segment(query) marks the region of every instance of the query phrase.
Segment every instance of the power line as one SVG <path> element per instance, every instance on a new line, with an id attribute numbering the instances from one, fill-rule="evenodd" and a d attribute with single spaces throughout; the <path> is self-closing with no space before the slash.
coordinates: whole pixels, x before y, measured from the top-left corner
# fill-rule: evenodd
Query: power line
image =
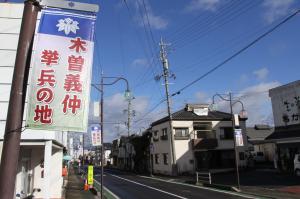
<path id="1" fill-rule="evenodd" d="M 186 24 L 181 27 L 178 28 L 170 34 L 166 35 L 166 38 L 170 38 L 168 39 L 174 41 L 176 38 L 177 37 L 183 34 L 185 30 L 187 33 L 187 30 L 193 28 L 193 26 L 198 25 L 196 26 L 202 27 L 204 22 L 206 24 L 208 20 L 216 16 L 208 16 L 204 17 L 202 16 L 206 13 L 204 12 L 202 12 L 202 14 L 196 17 L 191 20 L 190 19 L 191 23 Z M 219 9 L 218 8 L 218 13 L 224 12 L 223 11 L 223 10 L 231 7 L 234 1 L 231 1 L 231 2 L 227 4 Z"/>
<path id="2" fill-rule="evenodd" d="M 300 9 L 299 9 L 290 15 L 282 21 L 266 32 L 257 38 L 241 49 L 239 50 L 231 56 L 223 61 L 201 76 L 188 84 L 171 95 L 174 96 L 180 94 L 181 92 L 191 86 L 197 82 L 215 71 L 240 54 L 252 46 L 263 38 L 271 33 L 279 27 L 291 19 L 295 16 L 300 12 Z"/>
<path id="3" fill-rule="evenodd" d="M 142 0 L 143 5 L 146 15 L 149 29 L 152 41 L 154 45 L 156 44 L 152 31 L 149 19 L 148 12 L 146 8 L 144 0 Z"/>
<path id="4" fill-rule="evenodd" d="M 160 106 L 158 105 L 161 105 L 164 101 L 165 103 L 166 99 L 162 99 L 161 101 L 154 106 L 146 113 L 140 118 L 142 119 L 134 120 L 136 121 L 132 122 L 136 124 L 142 121 L 145 117 L 151 113 L 157 108 Z"/>
<path id="5" fill-rule="evenodd" d="M 240 16 L 244 14 L 258 4 L 259 3 L 251 2 L 249 4 L 243 7 L 235 12 L 229 13 L 231 12 L 226 13 L 225 16 L 220 16 L 222 17 L 219 23 L 215 23 L 217 22 L 217 19 L 210 22 L 207 22 L 207 26 L 208 27 L 204 26 L 199 29 L 202 31 L 196 31 L 198 30 L 192 31 L 192 33 L 187 35 L 187 37 L 183 37 L 175 41 L 174 42 L 174 46 L 178 46 L 177 47 L 176 49 L 185 47 L 187 45 L 193 42 L 202 38 L 207 35 L 211 32 L 215 31 L 220 28 L 236 19 Z M 227 15 L 229 15 L 228 17 L 224 17 Z"/>
<path id="6" fill-rule="evenodd" d="M 228 48 L 229 49 L 239 45 L 243 40 L 247 40 L 248 41 L 253 38 L 254 38 L 262 32 L 268 29 L 281 20 L 285 18 L 283 17 L 273 23 L 258 29 L 256 28 L 251 28 L 252 31 L 245 30 L 246 34 L 243 33 L 238 35 L 232 35 L 233 38 L 227 41 L 222 43 L 217 47 L 209 52 L 208 55 L 200 59 L 199 59 L 193 63 L 185 66 L 178 70 L 176 71 L 179 72 L 183 71 L 187 72 L 193 70 L 197 67 L 198 67 L 200 63 L 208 63 L 210 59 L 216 61 L 216 57 L 222 54 L 224 54 L 224 52 L 228 52 Z"/>
<path id="7" fill-rule="evenodd" d="M 143 48 L 145 55 L 149 61 L 148 63 L 149 63 L 149 67 L 148 70 L 146 71 L 145 72 L 143 76 L 147 73 L 148 73 L 148 71 L 152 72 L 153 76 L 155 76 L 155 74 L 156 72 L 154 71 L 154 69 L 156 65 L 155 64 L 154 62 L 156 62 L 157 65 L 158 60 L 157 60 L 154 58 L 155 56 L 152 51 L 150 51 L 150 50 L 153 50 L 150 48 L 150 50 L 149 50 L 150 51 L 150 53 L 149 52 L 147 52 L 147 50 L 145 50 L 145 48 Z M 126 0 L 123 0 L 124 3 L 128 11 L 129 15 L 132 21 L 135 21 L 133 20 L 133 17 L 130 9 L 128 5 Z M 138 34 L 136 29 L 134 29 L 137 36 L 140 41 L 139 43 L 141 43 L 141 44 L 145 44 L 142 42 L 142 39 L 139 37 L 140 35 Z M 152 58 L 153 60 L 149 59 L 149 56 L 148 53 L 149 53 L 149 54 L 152 53 Z M 162 97 L 162 93 L 159 87 L 156 88 L 159 90 L 159 92 Z M 142 81 L 143 79 L 140 80 L 139 81 Z M 154 66 L 154 67 L 151 67 L 151 66 Z M 149 49 L 147 48 L 147 49 Z M 143 21 L 144 22 L 144 21 Z M 147 34 L 146 35 L 147 35 Z M 151 45 L 150 45 L 151 46 Z M 141 77 L 141 76 L 140 76 Z"/>

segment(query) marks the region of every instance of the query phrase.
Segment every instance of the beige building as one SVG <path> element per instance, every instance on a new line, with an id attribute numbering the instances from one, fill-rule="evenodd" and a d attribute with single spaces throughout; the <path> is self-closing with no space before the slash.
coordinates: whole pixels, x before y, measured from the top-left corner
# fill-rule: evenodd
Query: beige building
<path id="1" fill-rule="evenodd" d="M 194 173 L 195 171 L 231 168 L 235 168 L 234 135 L 232 129 L 232 115 L 227 113 L 216 111 L 209 111 L 207 105 L 195 105 L 187 104 L 185 108 L 172 114 L 172 133 L 174 137 L 174 158 L 176 161 L 174 166 L 171 161 L 172 160 L 169 118 L 165 117 L 152 123 L 151 128 L 152 135 L 151 146 L 151 155 L 152 169 L 154 173 L 158 173 L 170 175 L 174 175 L 174 168 L 176 173 L 180 174 L 185 173 Z M 240 127 L 242 130 L 242 141 L 244 146 L 237 147 L 238 155 L 238 161 L 240 166 L 246 166 L 245 153 L 248 148 L 246 135 L 245 132 L 246 124 L 245 119 L 240 121 Z"/>
<path id="2" fill-rule="evenodd" d="M 34 188 L 42 190 L 34 194 L 36 198 L 42 198 L 46 199 L 51 198 L 61 198 L 63 189 L 62 165 L 63 157 L 63 147 L 66 146 L 67 140 L 67 134 L 63 132 L 45 131 L 25 129 L 21 135 L 21 145 L 19 159 L 15 190 L 16 198 L 24 197 L 30 194 Z M 10 92 L 18 39 L 22 17 L 23 8 L 23 4 L 0 3 L 0 86 L 0 155 L 2 152 L 3 140 Z M 26 108 L 27 106 L 25 105 L 24 120 L 25 122 Z"/>

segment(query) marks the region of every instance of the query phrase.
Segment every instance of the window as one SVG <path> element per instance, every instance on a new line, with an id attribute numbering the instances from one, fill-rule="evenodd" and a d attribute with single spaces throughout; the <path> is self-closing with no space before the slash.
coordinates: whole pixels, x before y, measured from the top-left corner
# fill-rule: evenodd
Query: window
<path id="1" fill-rule="evenodd" d="M 168 155 L 169 154 L 165 153 L 163 155 L 164 164 L 167 165 L 168 165 Z"/>
<path id="2" fill-rule="evenodd" d="M 189 129 L 187 128 L 175 128 L 175 139 L 188 139 L 189 137 Z"/>
<path id="3" fill-rule="evenodd" d="M 197 138 L 209 139 L 210 138 L 216 138 L 215 133 L 214 129 L 213 131 L 212 128 L 212 123 L 210 122 L 204 122 L 200 123 L 201 122 L 197 123 L 194 123 L 194 129 L 197 135 Z"/>
<path id="4" fill-rule="evenodd" d="M 158 141 L 159 139 L 158 135 L 158 131 L 154 131 L 153 134 L 153 141 Z"/>
<path id="5" fill-rule="evenodd" d="M 175 128 L 175 136 L 180 137 L 184 137 L 188 136 L 188 128 Z"/>
<path id="6" fill-rule="evenodd" d="M 162 136 L 167 136 L 167 128 L 163 128 L 165 129 L 162 129 Z"/>
<path id="7" fill-rule="evenodd" d="M 232 127 L 222 127 L 224 128 L 220 128 L 220 139 L 226 140 L 227 139 L 234 139 L 234 135 Z"/>
<path id="8" fill-rule="evenodd" d="M 163 130 L 162 128 L 162 133 L 161 140 L 168 140 L 167 129 L 168 128 L 164 128 Z"/>
<path id="9" fill-rule="evenodd" d="M 159 154 L 155 154 L 155 164 L 159 164 Z"/>

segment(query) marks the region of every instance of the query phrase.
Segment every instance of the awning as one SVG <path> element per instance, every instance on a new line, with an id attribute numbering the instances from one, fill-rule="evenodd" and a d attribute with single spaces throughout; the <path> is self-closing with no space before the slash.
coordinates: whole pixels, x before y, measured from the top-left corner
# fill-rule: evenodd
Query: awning
<path id="1" fill-rule="evenodd" d="M 65 160 L 69 161 L 73 158 L 71 156 L 67 155 L 65 156 L 63 156 L 63 160 Z"/>

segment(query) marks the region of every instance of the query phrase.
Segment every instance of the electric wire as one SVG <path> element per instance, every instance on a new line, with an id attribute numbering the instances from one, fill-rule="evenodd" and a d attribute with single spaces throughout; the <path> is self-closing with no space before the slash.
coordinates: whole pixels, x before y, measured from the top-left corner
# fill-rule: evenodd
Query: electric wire
<path id="1" fill-rule="evenodd" d="M 227 17 L 222 18 L 219 23 L 213 23 L 209 24 L 206 28 L 199 32 L 195 31 L 190 34 L 189 33 L 187 37 L 181 39 L 174 42 L 173 43 L 174 48 L 179 49 L 184 47 L 188 45 L 189 44 L 193 43 L 197 40 L 206 36 L 210 33 L 217 30 L 221 28 L 225 25 L 231 22 L 239 17 L 249 11 L 257 5 L 259 3 L 251 3 L 245 7 L 240 9 L 235 13 L 234 13 L 230 16 L 226 18 Z"/>
<path id="2" fill-rule="evenodd" d="M 147 63 L 151 64 L 149 68 L 148 66 L 148 71 L 149 69 L 152 73 L 154 77 L 155 76 L 155 72 L 156 73 L 153 68 L 155 68 L 155 66 L 153 62 L 157 61 L 156 62 L 158 61 L 154 59 L 152 62 L 151 59 L 149 59 L 149 57 L 147 51 L 147 49 L 146 51 L 144 47 L 143 49 L 145 54 L 148 60 L 149 60 L 151 60 Z M 124 3 L 126 7 L 128 12 L 131 19 L 132 21 L 133 19 L 133 17 L 130 9 L 128 5 L 126 0 L 123 0 Z M 141 44 L 143 44 L 143 43 L 140 37 L 139 37 L 140 35 L 138 34 L 136 28 L 135 30 L 136 34 L 138 39 L 139 39 Z M 163 96 L 162 93 L 162 92 L 159 87 L 156 86 L 156 87 L 158 90 L 161 96 Z M 153 54 L 152 58 L 156 57 Z M 152 66 L 154 65 L 154 67 L 150 67 Z M 146 73 L 145 71 L 144 75 Z M 142 81 L 142 80 L 143 79 L 139 80 Z"/>
<path id="3" fill-rule="evenodd" d="M 171 41 L 175 41 L 179 38 L 180 38 L 187 33 L 185 32 L 191 32 L 195 27 L 195 26 L 199 27 L 203 27 L 205 25 L 209 24 L 208 22 L 215 20 L 216 20 L 215 18 L 220 15 L 224 12 L 235 6 L 234 1 L 234 0 L 229 3 L 225 4 L 224 6 L 219 9 L 216 15 L 209 15 L 203 16 L 207 13 L 203 12 L 198 16 L 191 20 L 188 20 L 192 22 L 187 24 L 186 24 L 172 32 L 171 34 L 167 34 L 166 37 L 167 38 Z"/>
<path id="4" fill-rule="evenodd" d="M 191 20 L 188 21 L 192 23 L 188 23 L 183 25 L 184 26 L 179 27 L 171 33 L 166 35 L 166 39 L 167 37 L 170 41 L 177 40 L 175 39 L 185 31 L 196 25 L 200 27 L 201 25 L 202 27 L 204 22 L 205 23 L 214 16 L 211 15 L 207 16 L 207 15 L 205 16 L 206 13 L 204 12 L 200 12 L 202 13 Z M 230 8 L 235 1 L 236 0 L 233 0 L 229 3 L 227 3 L 223 6 L 218 9 L 218 13 L 224 12 L 222 11 L 225 9 L 226 9 Z"/>
<path id="5" fill-rule="evenodd" d="M 233 36 L 233 38 L 221 44 L 213 50 L 206 56 L 188 65 L 186 65 L 180 69 L 175 70 L 178 72 L 189 72 L 197 68 L 198 67 L 199 69 L 199 64 L 204 63 L 202 64 L 207 63 L 211 60 L 216 61 L 216 57 L 217 57 L 229 51 L 227 49 L 231 49 L 239 45 L 242 41 L 247 40 L 247 41 L 254 37 L 260 33 L 268 29 L 273 26 L 276 22 L 280 21 L 281 20 L 277 20 L 277 21 L 273 23 L 258 29 L 256 28 L 251 28 L 252 31 L 245 30 L 246 34 L 243 33 L 237 36 Z"/>
<path id="6" fill-rule="evenodd" d="M 180 94 L 180 93 L 194 84 L 204 78 L 218 69 L 224 65 L 249 48 L 268 35 L 287 22 L 295 16 L 300 12 L 300 8 L 293 13 L 287 17 L 282 21 L 261 35 L 251 42 L 241 49 L 236 52 L 232 55 L 217 65 L 202 75 L 193 81 L 189 83 L 179 90 L 171 95 L 172 96 L 174 96 Z"/>

